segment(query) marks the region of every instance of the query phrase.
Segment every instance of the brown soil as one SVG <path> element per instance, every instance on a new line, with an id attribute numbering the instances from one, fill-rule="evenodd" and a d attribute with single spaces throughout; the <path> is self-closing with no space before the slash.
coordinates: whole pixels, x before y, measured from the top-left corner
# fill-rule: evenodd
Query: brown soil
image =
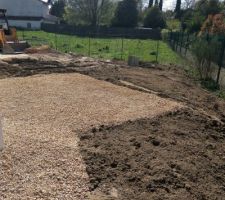
<path id="1" fill-rule="evenodd" d="M 122 63 L 98 61 L 92 59 L 77 57 L 70 55 L 66 61 L 62 55 L 56 56 L 58 60 L 40 59 L 41 55 L 35 55 L 36 59 L 14 59 L 1 65 L 0 72 L 3 78 L 11 76 L 24 76 L 36 74 L 75 72 L 84 74 L 119 85 L 127 87 L 147 93 L 152 93 L 164 98 L 168 98 L 187 105 L 188 107 L 176 112 L 169 112 L 153 119 L 147 118 L 124 122 L 120 125 L 103 125 L 84 132 L 80 132 L 80 149 L 90 180 L 89 186 L 90 194 L 86 197 L 91 200 L 122 199 L 146 200 L 151 199 L 224 199 L 225 193 L 225 124 L 225 102 L 207 91 L 202 89 L 198 83 L 186 75 L 183 69 L 176 66 L 168 66 L 148 64 L 144 67 L 129 67 Z M 63 57 L 63 62 L 59 61 L 61 56 Z"/>

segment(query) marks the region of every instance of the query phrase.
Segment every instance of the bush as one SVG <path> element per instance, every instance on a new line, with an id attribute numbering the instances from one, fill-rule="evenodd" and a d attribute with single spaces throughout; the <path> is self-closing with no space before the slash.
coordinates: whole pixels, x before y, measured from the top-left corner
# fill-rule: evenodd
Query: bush
<path id="1" fill-rule="evenodd" d="M 192 47 L 192 51 L 196 59 L 196 66 L 198 70 L 200 77 L 203 80 L 208 80 L 212 79 L 212 77 L 214 70 L 214 66 L 212 65 L 212 61 L 213 62 L 217 63 L 218 59 L 218 53 L 219 45 L 218 40 L 214 39 L 210 40 L 205 38 L 199 38 L 193 43 Z"/>
<path id="2" fill-rule="evenodd" d="M 202 24 L 203 24 L 205 19 L 204 16 L 203 16 L 198 13 L 194 13 L 193 17 L 190 19 L 186 21 L 187 32 L 188 31 L 190 33 L 196 33 L 200 31 L 201 29 Z"/>
<path id="3" fill-rule="evenodd" d="M 168 29 L 173 30 L 180 30 L 181 24 L 181 22 L 179 20 L 175 19 L 170 19 L 166 21 L 167 27 Z"/>
<path id="4" fill-rule="evenodd" d="M 120 2 L 119 1 L 117 8 L 115 12 L 115 15 L 112 21 L 112 26 L 117 27 L 133 27 L 137 26 L 139 17 L 138 9 L 137 8 L 137 4 L 136 0 L 124 0 Z"/>
<path id="5" fill-rule="evenodd" d="M 168 29 L 164 29 L 161 31 L 162 39 L 163 41 L 167 42 L 169 38 L 168 38 L 170 31 Z"/>
<path id="6" fill-rule="evenodd" d="M 165 28 L 166 26 L 166 22 L 163 16 L 163 14 L 157 6 L 153 6 L 155 7 L 150 8 L 147 12 L 146 16 L 144 20 L 144 27 L 151 28 Z"/>

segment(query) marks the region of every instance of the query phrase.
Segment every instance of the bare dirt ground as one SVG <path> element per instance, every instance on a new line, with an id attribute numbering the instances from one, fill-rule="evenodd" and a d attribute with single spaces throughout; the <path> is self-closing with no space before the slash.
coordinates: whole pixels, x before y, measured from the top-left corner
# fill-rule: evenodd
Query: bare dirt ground
<path id="1" fill-rule="evenodd" d="M 137 110 L 142 112 L 139 116 L 134 113 L 127 118 L 123 118 L 118 125 L 116 121 L 108 123 L 102 119 L 97 127 L 95 122 L 89 123 L 95 125 L 91 128 L 87 127 L 78 131 L 76 124 L 72 123 L 74 115 L 69 115 L 60 119 L 67 120 L 71 131 L 70 135 L 78 135 L 76 148 L 68 147 L 67 140 L 60 146 L 56 137 L 54 140 L 52 149 L 49 141 L 45 143 L 40 140 L 19 141 L 34 150 L 28 153 L 30 159 L 34 159 L 37 166 L 43 166 L 38 169 L 40 173 L 52 173 L 52 169 L 49 165 L 48 159 L 53 163 L 60 164 L 56 174 L 60 174 L 62 169 L 66 170 L 64 176 L 68 175 L 69 182 L 65 178 L 53 179 L 58 188 L 65 188 L 75 181 L 76 176 L 70 176 L 72 171 L 67 171 L 71 165 L 75 172 L 87 174 L 80 180 L 84 180 L 86 199 L 96 200 L 119 199 L 133 200 L 162 199 L 224 199 L 225 193 L 225 124 L 225 102 L 201 88 L 197 82 L 186 76 L 183 69 L 176 66 L 168 66 L 148 64 L 143 67 L 129 67 L 122 63 L 106 61 L 98 61 L 88 58 L 77 57 L 72 55 L 50 54 L 44 56 L 36 54 L 29 58 L 8 58 L 0 64 L 0 76 L 4 78 L 18 76 L 28 76 L 38 74 L 61 73 L 68 73 L 77 72 L 121 86 L 127 87 L 137 91 L 142 91 L 138 96 L 153 94 L 163 98 L 166 103 L 165 99 L 187 106 L 176 111 L 160 112 L 153 118 L 148 116 L 150 111 L 146 109 L 149 101 L 138 103 L 143 106 Z M 10 163 L 17 164 L 27 159 L 18 158 L 15 152 L 9 159 Z M 45 180 L 46 175 L 40 182 L 29 184 L 32 189 L 40 187 L 41 183 L 53 183 Z M 41 192 L 47 196 L 38 196 L 43 199 L 57 199 L 49 194 L 47 189 Z M 99 105 L 97 115 L 105 115 L 107 106 L 103 106 L 103 110 Z M 45 151 L 49 152 L 44 159 L 39 160 L 34 158 Z M 75 165 L 77 157 L 82 164 L 81 171 L 77 171 Z M 18 183 L 20 179 L 15 179 L 18 175 L 11 171 L 7 171 Z M 64 196 L 62 192 L 58 199 L 71 199 L 71 196 Z M 14 183 L 8 180 L 6 189 L 13 191 L 9 185 Z M 66 165 L 57 158 L 62 156 L 64 161 L 70 159 Z M 78 186 L 74 185 L 71 190 L 74 196 Z M 24 155 L 28 148 L 23 147 L 20 155 Z M 125 101 L 122 107 L 133 104 L 129 101 Z M 25 121 L 30 117 L 21 115 L 22 119 Z M 0 156 L 0 161 L 5 160 L 4 153 Z M 115 97 L 108 94 L 109 102 Z M 29 182 L 29 176 L 26 182 L 21 182 L 20 186 Z M 7 87 L 8 79 L 4 79 L 5 87 Z M 135 111 L 136 107 L 135 99 L 132 107 Z M 56 124 L 50 120 L 46 125 Z M 54 112 L 50 115 L 58 120 Z M 27 173 L 27 170 L 21 170 L 22 174 Z M 97 109 L 93 109 L 90 113 L 95 113 Z M 12 104 L 13 93 L 11 93 L 11 106 Z M 0 188 L 6 183 L 2 181 Z M 47 186 L 43 184 L 44 188 L 52 188 Z M 22 105 L 27 113 L 26 109 L 26 105 Z M 159 110 L 157 106 L 152 110 Z M 89 95 L 91 90 L 84 94 Z M 41 125 L 45 122 L 40 119 Z M 52 110 L 58 108 L 57 104 Z M 99 104 L 103 104 L 99 98 Z M 13 113 L 13 109 L 7 113 Z M 8 128 L 13 130 L 12 125 Z M 102 88 L 97 91 L 102 92 Z M 1 106 L 5 104 L 0 102 Z M 31 167 L 33 171 L 37 170 Z M 57 75 L 49 75 L 53 77 Z"/>

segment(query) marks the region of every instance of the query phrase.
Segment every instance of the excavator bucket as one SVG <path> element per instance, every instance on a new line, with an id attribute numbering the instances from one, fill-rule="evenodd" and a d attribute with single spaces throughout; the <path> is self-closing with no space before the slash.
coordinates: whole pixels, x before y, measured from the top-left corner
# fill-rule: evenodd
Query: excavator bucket
<path id="1" fill-rule="evenodd" d="M 25 41 L 18 41 L 16 42 L 12 41 L 8 41 L 3 45 L 2 52 L 3 54 L 7 54 L 18 53 L 22 52 L 26 49 L 30 47 L 28 43 Z"/>

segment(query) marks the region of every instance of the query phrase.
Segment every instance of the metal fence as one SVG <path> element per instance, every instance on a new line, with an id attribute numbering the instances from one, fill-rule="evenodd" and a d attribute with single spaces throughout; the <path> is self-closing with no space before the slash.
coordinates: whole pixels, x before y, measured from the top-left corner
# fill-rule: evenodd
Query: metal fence
<path id="1" fill-rule="evenodd" d="M 81 37 L 61 34 L 51 33 L 40 31 L 19 31 L 18 33 L 20 40 L 25 40 L 33 46 L 48 45 L 52 48 L 63 53 L 67 53 L 72 52 L 81 55 L 99 58 L 121 60 L 127 60 L 129 56 L 134 56 L 139 58 L 139 60 L 143 61 L 158 62 L 159 40 L 146 40 L 140 39 L 124 38 L 123 35 L 114 35 L 108 34 L 107 36 L 101 37 L 98 35 L 91 34 L 87 37 Z"/>
<path id="2" fill-rule="evenodd" d="M 41 29 L 44 31 L 52 33 L 64 34 L 71 35 L 75 35 L 85 37 L 87 37 L 91 34 L 89 33 L 94 34 L 99 36 L 97 37 L 108 37 L 108 35 L 113 35 L 114 37 L 118 36 L 123 35 L 124 38 L 152 39 L 159 40 L 161 39 L 161 31 L 160 29 L 142 28 L 135 28 L 115 27 L 99 26 L 95 27 L 91 26 L 77 26 L 73 26 L 65 24 L 47 24 L 43 23 Z"/>
<path id="3" fill-rule="evenodd" d="M 192 35 L 187 33 L 181 32 L 176 32 L 170 31 L 167 37 L 168 41 L 173 50 L 180 53 L 181 55 L 185 57 L 189 60 L 193 60 L 194 56 L 192 48 L 194 43 L 200 40 L 205 40 L 209 45 L 209 46 L 216 45 L 216 50 L 214 55 L 212 55 L 212 59 L 213 63 L 217 65 L 218 69 L 217 75 L 216 78 L 216 82 L 219 83 L 221 72 L 225 66 L 225 36 L 223 35 L 215 35 L 205 34 L 201 36 Z"/>

